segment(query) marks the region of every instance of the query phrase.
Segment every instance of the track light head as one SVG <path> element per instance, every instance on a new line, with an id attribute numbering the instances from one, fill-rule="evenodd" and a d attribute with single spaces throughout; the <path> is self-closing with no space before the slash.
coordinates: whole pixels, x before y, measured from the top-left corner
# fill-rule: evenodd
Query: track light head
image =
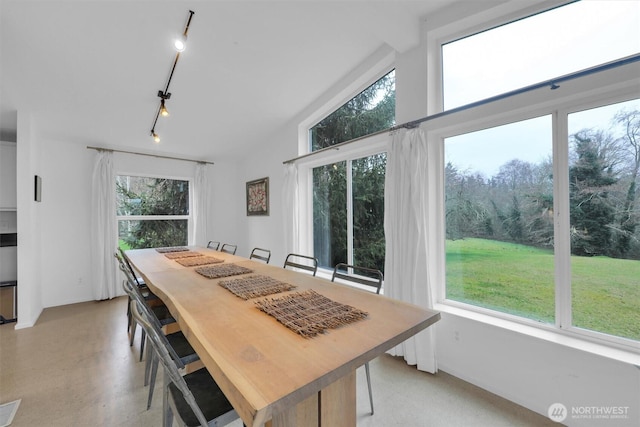
<path id="1" fill-rule="evenodd" d="M 170 116 L 169 115 L 169 113 L 165 105 L 165 103 L 164 99 L 161 100 L 160 115 L 164 117 Z"/>
<path id="2" fill-rule="evenodd" d="M 187 35 L 183 34 L 179 36 L 174 40 L 174 46 L 177 52 L 182 52 L 186 49 Z"/>
<path id="3" fill-rule="evenodd" d="M 160 138 L 158 134 L 157 135 L 153 129 L 152 128 L 151 133 L 152 138 L 153 136 L 154 142 L 158 143 L 160 142 Z"/>

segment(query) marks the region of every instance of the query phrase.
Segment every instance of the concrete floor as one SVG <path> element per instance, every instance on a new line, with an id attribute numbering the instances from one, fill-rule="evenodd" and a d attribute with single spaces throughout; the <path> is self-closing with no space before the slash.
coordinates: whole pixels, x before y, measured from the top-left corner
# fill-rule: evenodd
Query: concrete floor
<path id="1" fill-rule="evenodd" d="M 0 403 L 23 399 L 12 426 L 161 426 L 161 375 L 158 382 L 152 407 L 149 411 L 145 410 L 148 389 L 143 386 L 144 362 L 138 362 L 139 331 L 133 347 L 129 347 L 126 329 L 126 297 L 108 301 L 83 303 L 45 309 L 35 327 L 15 331 L 14 324 L 0 325 Z M 559 426 L 547 418 L 442 372 L 432 375 L 418 371 L 400 359 L 385 355 L 370 362 L 376 414 L 370 416 L 364 369 L 357 369 L 357 426 L 361 427 L 498 426 Z M 243 423 L 238 419 L 229 426 L 240 427 Z"/>

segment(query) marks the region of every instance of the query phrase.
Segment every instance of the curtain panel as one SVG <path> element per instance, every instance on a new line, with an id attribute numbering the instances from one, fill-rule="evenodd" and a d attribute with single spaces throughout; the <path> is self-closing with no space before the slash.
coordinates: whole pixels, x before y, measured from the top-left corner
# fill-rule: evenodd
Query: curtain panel
<path id="1" fill-rule="evenodd" d="M 113 153 L 108 151 L 97 151 L 92 178 L 91 217 L 91 258 L 92 262 L 94 299 L 99 300 L 109 299 L 125 294 L 118 283 L 119 277 L 117 264 L 113 253 L 118 247 L 117 235 L 115 175 L 113 163 Z"/>
<path id="2" fill-rule="evenodd" d="M 195 169 L 193 193 L 193 231 L 191 241 L 193 245 L 202 246 L 206 246 L 208 242 L 207 237 L 208 228 L 207 219 L 208 193 L 207 167 L 206 163 L 197 163 Z"/>
<path id="3" fill-rule="evenodd" d="M 285 248 L 286 253 L 299 253 L 299 240 L 300 236 L 299 223 L 299 195 L 298 172 L 298 168 L 296 164 L 285 164 L 283 186 L 282 190 L 283 216 L 283 224 Z"/>
<path id="4" fill-rule="evenodd" d="M 427 139 L 423 129 L 402 129 L 392 133 L 388 146 L 385 185 L 385 215 L 384 224 L 386 244 L 385 275 L 385 295 L 429 309 L 433 309 L 432 286 L 427 262 L 429 255 L 429 243 L 428 176 L 427 172 L 428 158 Z M 435 355 L 435 335 L 433 325 L 387 352 L 392 355 L 404 357 L 408 364 L 417 365 L 418 369 L 432 373 L 437 373 L 437 365 Z"/>

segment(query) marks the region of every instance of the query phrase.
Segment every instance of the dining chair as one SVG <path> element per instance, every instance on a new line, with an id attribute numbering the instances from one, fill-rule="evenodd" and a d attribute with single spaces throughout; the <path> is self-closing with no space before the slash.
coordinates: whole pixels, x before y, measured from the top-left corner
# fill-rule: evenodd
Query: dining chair
<path id="1" fill-rule="evenodd" d="M 176 363 L 179 369 L 183 369 L 188 364 L 199 360 L 199 357 L 182 332 L 182 331 L 173 332 L 165 335 L 162 331 L 162 326 L 145 302 L 133 288 L 135 284 L 131 283 L 131 278 L 127 277 L 127 284 L 122 283 L 125 291 L 130 297 L 130 303 L 135 302 L 139 303 L 138 310 L 143 314 L 155 331 L 164 346 L 166 346 L 169 352 Z M 147 410 L 150 408 L 155 387 L 155 382 L 157 374 L 158 360 L 154 350 L 146 352 L 146 361 L 144 385 L 149 387 Z"/>
<path id="2" fill-rule="evenodd" d="M 127 285 L 125 291 L 131 300 L 133 294 L 139 297 L 152 312 L 162 326 L 177 322 L 176 321 L 169 311 L 168 307 L 164 304 L 156 297 L 157 300 L 151 305 L 145 297 L 143 292 L 137 284 L 135 277 L 132 273 L 132 269 L 127 268 L 122 258 L 116 257 L 120 261 L 119 266 L 125 275 L 126 279 L 123 283 L 123 286 Z M 132 319 L 130 329 L 130 346 L 133 345 L 137 323 Z M 144 330 L 142 330 L 140 348 L 140 361 L 143 357 L 146 339 Z"/>
<path id="3" fill-rule="evenodd" d="M 149 290 L 146 284 L 142 278 L 135 274 L 135 272 L 124 253 L 123 248 L 118 247 L 114 254 L 119 263 L 125 265 L 127 269 L 131 274 L 135 280 L 136 284 L 143 294 L 145 300 L 150 301 L 159 298 Z M 127 316 L 128 320 L 127 325 L 127 330 L 129 333 L 132 323 L 129 304 L 127 307 Z"/>
<path id="4" fill-rule="evenodd" d="M 317 272 L 318 261 L 317 258 L 305 255 L 291 253 L 287 255 L 283 268 L 291 267 L 295 268 L 309 271 L 313 273 L 313 276 L 315 276 Z"/>
<path id="5" fill-rule="evenodd" d="M 228 244 L 224 243 L 226 244 L 223 244 L 221 249 L 219 250 L 222 252 L 228 253 L 234 255 L 235 255 L 237 249 L 237 245 Z"/>
<path id="6" fill-rule="evenodd" d="M 264 249 L 256 247 L 252 251 L 249 258 L 252 259 L 257 259 L 263 261 L 267 264 L 269 263 L 271 255 L 271 251 L 267 249 Z"/>
<path id="7" fill-rule="evenodd" d="M 207 245 L 207 248 L 213 249 L 217 251 L 219 250 L 220 246 L 220 242 L 214 241 L 209 241 Z"/>
<path id="8" fill-rule="evenodd" d="M 331 281 L 334 282 L 338 279 L 349 282 L 353 282 L 371 288 L 376 291 L 374 292 L 379 295 L 383 282 L 383 275 L 380 270 L 346 264 L 347 263 L 339 263 L 335 265 Z M 372 416 L 374 413 L 374 409 L 371 384 L 369 362 L 365 362 L 365 370 L 368 388 L 371 411 Z"/>
<path id="9" fill-rule="evenodd" d="M 184 375 L 179 372 L 179 362 L 174 359 L 167 348 L 162 342 L 161 335 L 152 325 L 149 317 L 143 314 L 141 304 L 136 300 L 132 305 L 132 313 L 137 322 L 146 330 L 153 351 L 164 368 L 163 403 L 163 426 L 171 426 L 175 418 L 181 426 L 223 426 L 239 418 L 231 404 L 205 367 Z"/>

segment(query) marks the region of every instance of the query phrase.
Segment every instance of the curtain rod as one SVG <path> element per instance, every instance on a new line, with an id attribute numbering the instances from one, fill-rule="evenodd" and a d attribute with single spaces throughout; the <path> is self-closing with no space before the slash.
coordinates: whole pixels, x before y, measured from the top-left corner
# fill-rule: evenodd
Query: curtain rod
<path id="1" fill-rule="evenodd" d="M 175 160 L 185 161 L 203 164 L 215 164 L 209 161 L 198 160 L 168 156 L 152 154 L 143 153 L 123 150 L 104 148 L 101 147 L 87 146 L 86 149 L 92 149 L 98 151 L 103 151 L 124 153 L 159 158 Z"/>
<path id="2" fill-rule="evenodd" d="M 640 54 L 636 54 L 621 59 L 552 79 L 498 95 L 458 107 L 401 124 L 330 146 L 284 161 L 283 164 L 293 163 L 304 158 L 318 154 L 330 150 L 337 150 L 346 145 L 374 136 L 388 132 L 392 132 L 403 128 L 408 129 L 415 128 L 424 122 L 495 102 L 504 99 L 542 88 L 548 87 L 552 90 L 558 89 L 560 83 L 626 65 L 640 61 Z"/>

